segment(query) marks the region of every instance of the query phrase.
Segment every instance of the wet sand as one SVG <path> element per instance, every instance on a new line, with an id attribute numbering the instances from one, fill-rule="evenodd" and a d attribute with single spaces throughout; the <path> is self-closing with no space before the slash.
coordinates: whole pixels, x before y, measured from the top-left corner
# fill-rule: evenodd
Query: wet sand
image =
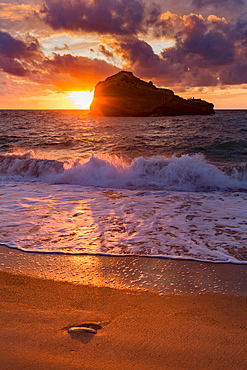
<path id="1" fill-rule="evenodd" d="M 157 292 L 117 289 L 77 284 L 12 274 L 2 271 L 0 275 L 0 309 L 1 325 L 0 348 L 0 368 L 8 370 L 19 369 L 47 369 L 120 370 L 187 369 L 247 369 L 247 297 L 242 295 L 207 293 L 202 294 L 192 293 L 182 294 L 166 293 L 160 296 Z M 68 334 L 69 327 L 88 323 L 99 324 L 103 327 L 94 334 Z"/>
<path id="2" fill-rule="evenodd" d="M 44 279 L 48 279 L 71 282 L 76 284 L 91 285 L 99 287 L 107 287 L 119 289 L 131 289 L 155 291 L 160 294 L 173 293 L 224 293 L 247 296 L 247 264 L 215 263 L 209 263 L 187 260 L 180 260 L 134 256 L 121 257 L 92 255 L 76 255 L 23 252 L 19 250 L 10 248 L 0 244 L 0 270 Z"/>

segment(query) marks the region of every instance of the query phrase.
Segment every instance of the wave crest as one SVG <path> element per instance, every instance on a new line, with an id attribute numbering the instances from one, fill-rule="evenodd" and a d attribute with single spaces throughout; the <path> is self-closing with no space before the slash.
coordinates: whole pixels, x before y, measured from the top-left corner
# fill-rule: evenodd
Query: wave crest
<path id="1" fill-rule="evenodd" d="M 34 152 L 28 152 L 22 155 L 18 154 L 0 156 L 0 174 L 13 175 L 34 177 L 50 183 L 59 183 L 80 185 L 85 186 L 115 188 L 140 189 L 174 190 L 179 191 L 247 190 L 247 172 L 245 166 L 223 171 L 213 165 L 208 163 L 202 155 L 183 155 L 179 157 L 174 156 L 168 159 L 160 157 L 145 158 L 141 157 L 137 158 L 130 164 L 125 163 L 120 159 L 100 158 L 93 155 L 86 161 L 79 159 L 69 162 L 35 158 Z"/>

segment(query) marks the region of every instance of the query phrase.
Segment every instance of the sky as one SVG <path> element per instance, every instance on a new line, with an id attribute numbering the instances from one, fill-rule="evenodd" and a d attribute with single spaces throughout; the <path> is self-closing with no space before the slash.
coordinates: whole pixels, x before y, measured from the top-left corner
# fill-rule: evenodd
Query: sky
<path id="1" fill-rule="evenodd" d="M 100 81 L 122 70 L 131 71 L 136 76 L 146 81 L 151 81 L 158 87 L 171 88 L 176 94 L 186 98 L 200 98 L 214 104 L 216 109 L 247 109 L 247 0 L 86 0 L 0 0 L 0 109 L 59 109 L 86 108 L 90 102 L 94 87 Z"/>

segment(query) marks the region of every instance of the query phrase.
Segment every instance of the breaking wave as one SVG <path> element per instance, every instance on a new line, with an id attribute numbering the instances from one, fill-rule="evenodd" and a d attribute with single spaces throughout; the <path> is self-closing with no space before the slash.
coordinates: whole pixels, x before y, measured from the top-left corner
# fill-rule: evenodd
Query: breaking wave
<path id="1" fill-rule="evenodd" d="M 93 155 L 86 161 L 81 159 L 77 159 L 71 162 L 37 158 L 32 151 L 24 154 L 0 155 L 0 174 L 9 176 L 30 177 L 38 179 L 49 183 L 70 184 L 85 186 L 124 189 L 150 189 L 184 191 L 212 191 L 216 190 L 227 191 L 247 190 L 247 166 L 243 164 L 234 167 L 221 169 L 207 162 L 203 156 L 198 154 L 194 155 L 183 155 L 179 157 L 174 156 L 168 159 L 160 157 L 145 158 L 141 157 L 135 159 L 130 165 L 117 158 L 100 158 Z"/>

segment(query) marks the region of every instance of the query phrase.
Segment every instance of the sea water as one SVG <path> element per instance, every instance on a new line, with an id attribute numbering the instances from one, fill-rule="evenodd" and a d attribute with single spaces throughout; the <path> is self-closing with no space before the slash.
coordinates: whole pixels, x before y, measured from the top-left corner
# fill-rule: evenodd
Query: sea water
<path id="1" fill-rule="evenodd" d="M 1 110 L 0 115 L 0 243 L 9 247 L 30 252 L 59 253 L 71 255 L 141 256 L 215 262 L 247 263 L 247 111 L 216 111 L 216 115 L 204 116 L 151 117 L 130 118 L 92 117 L 79 111 L 13 111 Z"/>

